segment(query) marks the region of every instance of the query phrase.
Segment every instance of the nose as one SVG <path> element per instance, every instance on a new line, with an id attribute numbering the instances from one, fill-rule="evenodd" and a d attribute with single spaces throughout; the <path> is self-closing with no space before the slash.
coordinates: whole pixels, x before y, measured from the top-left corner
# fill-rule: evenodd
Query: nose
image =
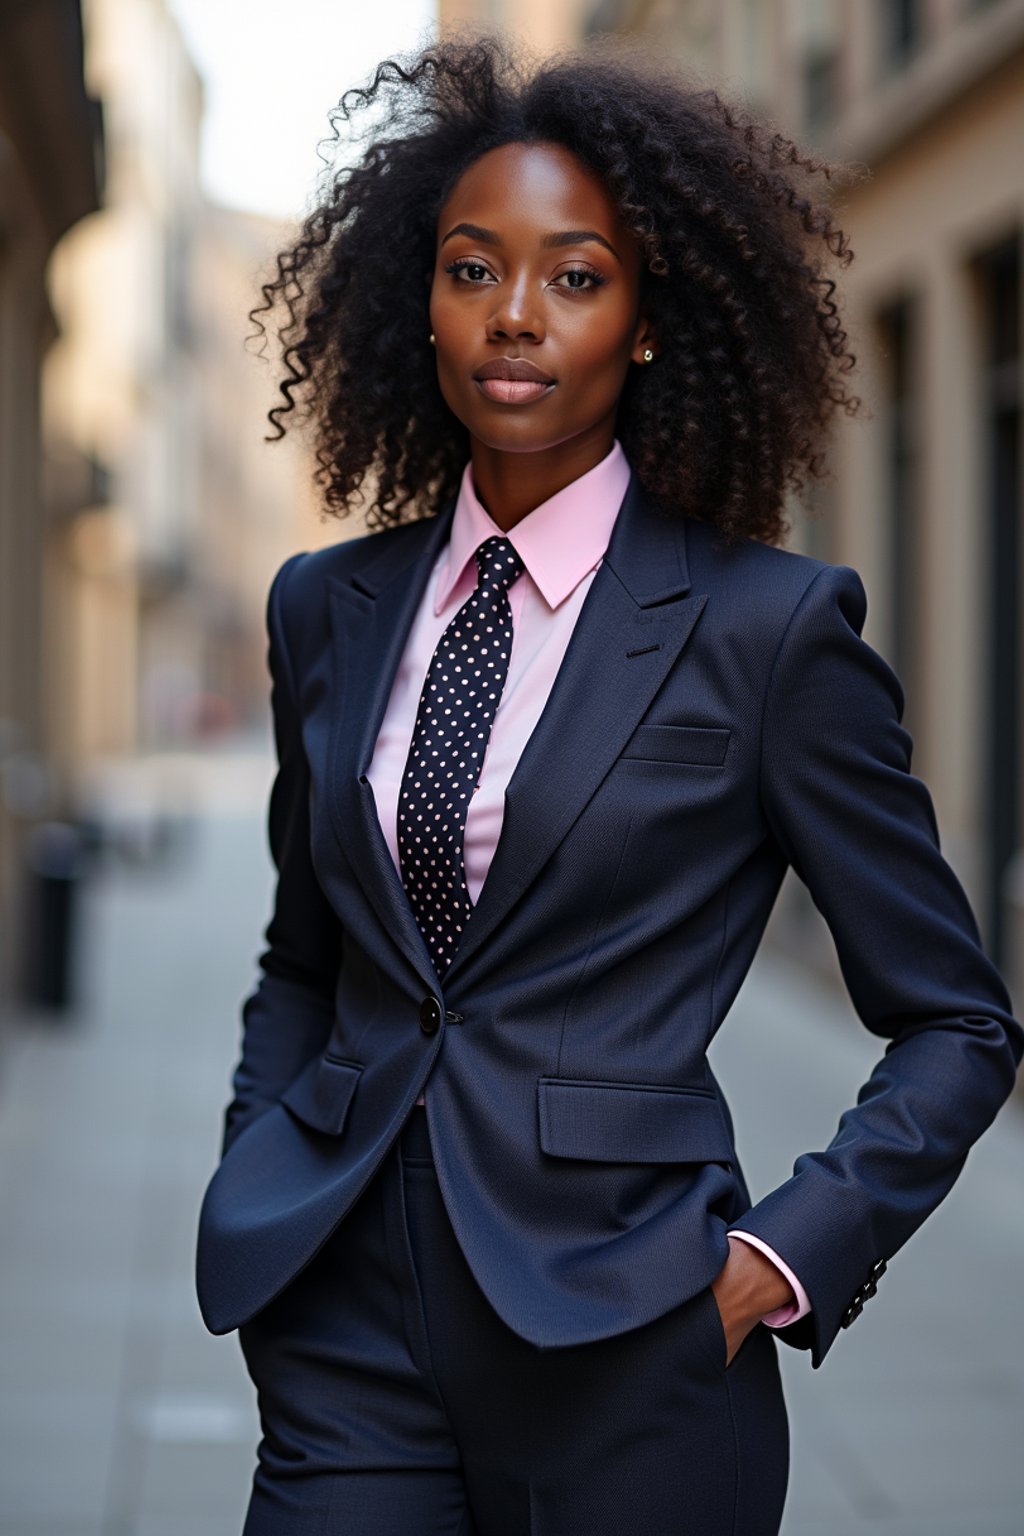
<path id="1" fill-rule="evenodd" d="M 496 285 L 495 302 L 487 323 L 487 338 L 496 340 L 524 336 L 537 341 L 542 340 L 545 334 L 545 328 L 540 306 L 537 302 L 526 274 Z"/>

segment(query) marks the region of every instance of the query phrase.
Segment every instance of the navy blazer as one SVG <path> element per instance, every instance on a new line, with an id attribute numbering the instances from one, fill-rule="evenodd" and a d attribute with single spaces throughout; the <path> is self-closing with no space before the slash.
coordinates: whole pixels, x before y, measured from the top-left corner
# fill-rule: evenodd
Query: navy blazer
<path id="1" fill-rule="evenodd" d="M 1011 1091 L 1024 1040 L 1001 977 L 984 952 L 966 895 L 942 852 L 929 790 L 913 773 L 899 678 L 861 636 L 867 598 L 857 571 L 748 539 L 727 550 L 709 523 L 666 516 L 633 476 L 548 701 L 508 785 L 501 837 L 459 950 L 440 984 L 380 828 L 367 771 L 409 628 L 454 515 L 454 495 L 436 515 L 289 558 L 275 575 L 266 607 L 278 771 L 269 803 L 269 838 L 279 878 L 258 985 L 242 1006 L 244 1032 L 219 1162 L 202 1200 L 196 1259 L 198 1299 L 208 1329 L 224 1334 L 264 1307 L 313 1257 L 382 1163 L 426 1082 L 438 1181 L 455 1233 L 478 1283 L 509 1328 L 541 1348 L 596 1340 L 645 1323 L 709 1285 L 728 1257 L 727 1227 L 739 1220 L 787 1260 L 808 1290 L 813 1311 L 778 1334 L 820 1363 L 891 1257 L 951 1189 L 970 1149 Z M 791 1177 L 751 1208 L 726 1102 L 705 1055 L 749 968 L 789 864 L 826 918 L 857 1015 L 887 1048 L 827 1147 L 800 1154 Z"/>

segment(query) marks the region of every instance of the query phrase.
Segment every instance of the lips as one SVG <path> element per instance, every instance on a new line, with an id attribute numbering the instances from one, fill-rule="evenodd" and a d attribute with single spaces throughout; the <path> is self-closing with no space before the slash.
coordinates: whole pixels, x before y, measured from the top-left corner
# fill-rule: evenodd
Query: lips
<path id="1" fill-rule="evenodd" d="M 524 403 L 539 398 L 549 392 L 555 385 L 555 380 L 526 359 L 506 357 L 492 360 L 481 367 L 473 376 L 482 392 L 490 399 L 502 403 Z"/>
<path id="2" fill-rule="evenodd" d="M 498 379 L 510 381 L 549 384 L 555 382 L 553 378 L 525 359 L 504 357 L 490 361 L 477 370 L 474 375 L 477 380 Z"/>

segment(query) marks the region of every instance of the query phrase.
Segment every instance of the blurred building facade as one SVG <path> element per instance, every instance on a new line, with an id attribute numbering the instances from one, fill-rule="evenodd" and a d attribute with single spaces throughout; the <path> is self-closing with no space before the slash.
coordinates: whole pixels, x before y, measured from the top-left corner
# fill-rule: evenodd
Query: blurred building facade
<path id="1" fill-rule="evenodd" d="M 249 723 L 265 736 L 269 717 L 264 608 L 271 575 L 288 553 L 363 531 L 318 518 L 312 452 L 292 434 L 271 448 L 266 411 L 280 400 L 273 335 L 262 358 L 247 313 L 260 300 L 259 283 L 274 271 L 274 255 L 296 232 L 290 223 L 212 206 L 198 186 L 198 150 L 204 90 L 165 0 L 41 0 L 41 4 L 0 9 L 34 19 L 17 32 L 25 59 L 0 49 L 0 549 L 0 752 L 7 788 L 0 814 L 1 995 L 15 1001 L 28 922 L 21 843 L 40 820 L 90 814 L 94 786 L 107 765 L 134 754 L 200 746 Z M 9 120 L 28 146 L 21 160 L 6 152 Z M 59 20 L 77 44 L 77 81 L 67 79 L 75 48 L 54 31 Z M 102 207 L 96 179 L 101 143 L 105 176 Z M 24 123 L 15 116 L 23 95 L 33 106 Z"/>
<path id="2" fill-rule="evenodd" d="M 53 733 L 53 684 L 58 665 L 56 628 L 47 574 L 50 551 L 61 535 L 61 509 L 49 503 L 45 489 L 41 392 L 45 356 L 60 332 L 47 287 L 47 262 L 66 232 L 99 207 L 103 185 L 103 123 L 100 103 L 85 85 L 82 19 L 78 0 L 39 0 L 39 4 L 0 7 L 0 1012 L 7 1017 L 23 941 L 24 860 L 29 829 L 59 811 L 62 796 Z"/>
<path id="3" fill-rule="evenodd" d="M 258 279 L 291 231 L 284 223 L 210 206 L 197 180 L 203 87 L 164 0 L 86 0 L 87 70 L 107 106 L 108 184 L 105 210 L 81 225 L 55 255 L 51 271 L 52 299 L 67 324 L 47 363 L 46 395 L 56 462 L 94 465 L 99 494 L 91 507 L 70 521 L 57 576 L 70 626 L 69 663 L 61 707 L 68 762 L 79 767 L 103 755 L 170 746 L 266 708 L 260 640 L 266 586 L 274 564 L 307 535 L 314 518 L 309 456 L 291 440 L 269 452 L 265 412 L 276 396 L 273 367 L 246 348 L 247 312 L 258 299 Z"/>
<path id="4" fill-rule="evenodd" d="M 162 0 L 84 0 L 87 80 L 104 101 L 107 136 L 107 183 L 104 209 L 75 228 L 51 262 L 51 293 L 63 334 L 47 356 L 44 395 L 52 497 L 67 506 L 62 539 L 53 553 L 51 578 L 65 626 L 65 664 L 55 702 L 59 748 L 69 779 L 81 763 L 100 754 L 131 751 L 145 736 L 143 685 L 147 661 L 188 643 L 172 613 L 188 584 L 198 507 L 198 435 L 195 358 L 188 300 L 190 266 L 200 211 L 197 165 L 203 90 Z"/>
<path id="5" fill-rule="evenodd" d="M 276 341 L 271 329 L 264 344 L 246 314 L 261 300 L 258 284 L 275 270 L 275 254 L 296 235 L 292 224 L 255 213 L 247 213 L 202 203 L 193 256 L 190 310 L 194 329 L 199 467 L 198 521 L 192 538 L 193 570 L 189 598 L 203 642 L 193 668 L 214 711 L 218 700 L 234 700 L 242 718 L 266 725 L 269 720 L 264 619 L 267 592 L 272 574 L 291 552 L 327 545 L 366 530 L 357 514 L 348 520 L 320 519 L 318 497 L 312 482 L 313 454 L 292 431 L 272 446 L 263 439 L 272 432 L 265 413 L 281 401 Z"/>
<path id="6" fill-rule="evenodd" d="M 913 766 L 934 791 L 945 851 L 971 895 L 986 947 L 1011 984 L 1018 1012 L 1024 1005 L 1024 558 L 1021 446 L 1022 393 L 1021 270 L 1024 214 L 1024 0 L 602 0 L 564 8 L 579 38 L 609 32 L 644 41 L 656 54 L 674 57 L 732 98 L 745 102 L 810 151 L 869 166 L 871 177 L 839 192 L 838 221 L 850 236 L 856 259 L 836 276 L 843 319 L 860 366 L 852 381 L 871 418 L 836 424 L 830 481 L 815 489 L 821 520 L 808 520 L 793 506 L 791 545 L 861 571 L 870 595 L 865 637 L 895 665 L 907 692 L 904 721 L 916 740 Z M 834 973 L 835 951 L 802 886 L 787 881 L 772 934 Z M 460 2 L 440 9 L 486 26 L 496 20 L 539 42 L 532 4 Z"/>
<path id="7" fill-rule="evenodd" d="M 438 18 L 443 27 L 455 27 L 463 24 L 514 33 L 540 53 L 549 53 L 577 42 L 593 8 L 593 0 L 438 0 Z"/>

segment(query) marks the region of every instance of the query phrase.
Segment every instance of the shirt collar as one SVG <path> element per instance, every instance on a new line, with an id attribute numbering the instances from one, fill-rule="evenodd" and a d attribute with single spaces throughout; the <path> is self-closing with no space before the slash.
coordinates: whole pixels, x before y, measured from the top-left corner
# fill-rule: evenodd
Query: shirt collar
<path id="1" fill-rule="evenodd" d="M 556 608 L 603 558 L 632 472 L 618 438 L 603 460 L 526 515 L 506 534 L 551 609 Z M 435 615 L 439 615 L 468 564 L 483 541 L 496 534 L 505 536 L 479 501 L 473 485 L 471 461 L 464 467 L 452 522 L 446 563 L 442 566 L 435 594 Z"/>

